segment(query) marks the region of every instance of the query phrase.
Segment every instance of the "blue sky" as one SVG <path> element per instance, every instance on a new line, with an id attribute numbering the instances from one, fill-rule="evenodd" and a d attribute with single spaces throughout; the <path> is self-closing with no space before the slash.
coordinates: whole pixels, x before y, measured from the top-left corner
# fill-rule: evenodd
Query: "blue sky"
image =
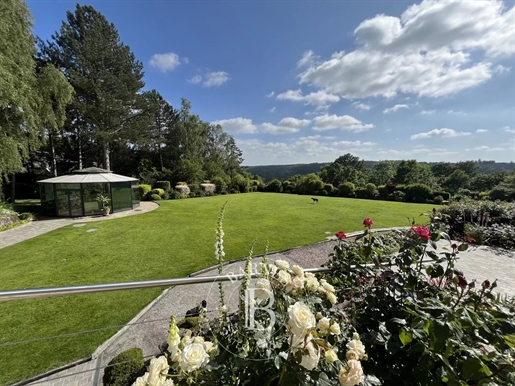
<path id="1" fill-rule="evenodd" d="M 175 107 L 179 107 L 181 96 L 191 101 L 193 111 L 205 121 L 221 124 L 235 139 L 245 158 L 244 165 L 253 165 L 328 162 L 348 152 L 369 160 L 396 159 L 414 159 L 425 161 L 495 160 L 505 162 L 515 161 L 515 2 L 489 0 L 425 1 L 265 1 L 209 1 L 93 0 L 88 2 L 115 24 L 123 41 L 144 65 L 146 89 L 156 89 Z M 74 11 L 76 0 L 27 0 L 35 19 L 34 33 L 46 40 L 59 29 L 68 9 Z"/>

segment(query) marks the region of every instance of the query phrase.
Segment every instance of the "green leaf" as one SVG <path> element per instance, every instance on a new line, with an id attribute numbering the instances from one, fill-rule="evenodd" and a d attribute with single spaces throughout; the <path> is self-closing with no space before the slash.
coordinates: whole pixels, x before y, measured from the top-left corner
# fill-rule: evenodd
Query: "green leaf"
<path id="1" fill-rule="evenodd" d="M 404 328 L 402 328 L 399 334 L 399 338 L 401 342 L 404 346 L 408 344 L 412 341 L 412 333 L 408 331 Z"/>
<path id="2" fill-rule="evenodd" d="M 458 248 L 459 251 L 466 251 L 468 248 L 468 244 L 464 243 L 463 243 L 459 245 Z"/>
<path id="3" fill-rule="evenodd" d="M 505 335 L 504 338 L 507 345 L 512 348 L 515 348 L 515 334 L 511 334 L 509 335 Z"/>
<path id="4" fill-rule="evenodd" d="M 275 367 L 279 370 L 281 367 L 281 357 L 277 356 L 276 357 L 274 360 L 274 363 Z"/>
<path id="5" fill-rule="evenodd" d="M 326 373 L 325 372 L 321 372 L 318 379 L 318 384 L 321 386 L 331 386 L 331 383 Z"/>
<path id="6" fill-rule="evenodd" d="M 468 380 L 472 380 L 476 381 L 482 378 L 490 376 L 492 374 L 489 368 L 478 358 L 472 357 L 468 357 L 462 364 L 462 374 L 464 378 Z"/>

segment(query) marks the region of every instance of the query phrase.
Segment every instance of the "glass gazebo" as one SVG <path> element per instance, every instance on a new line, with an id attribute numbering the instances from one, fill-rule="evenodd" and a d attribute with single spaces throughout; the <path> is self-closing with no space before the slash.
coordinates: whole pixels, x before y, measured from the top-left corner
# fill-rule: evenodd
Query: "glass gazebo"
<path id="1" fill-rule="evenodd" d="M 41 207 L 42 214 L 50 216 L 67 217 L 77 217 L 101 214 L 102 207 L 97 200 L 98 195 L 101 194 L 110 198 L 112 212 L 116 212 L 133 209 L 139 206 L 140 202 L 137 179 L 115 174 L 110 171 L 98 168 L 88 168 L 75 171 L 71 174 L 38 181 L 40 187 Z"/>

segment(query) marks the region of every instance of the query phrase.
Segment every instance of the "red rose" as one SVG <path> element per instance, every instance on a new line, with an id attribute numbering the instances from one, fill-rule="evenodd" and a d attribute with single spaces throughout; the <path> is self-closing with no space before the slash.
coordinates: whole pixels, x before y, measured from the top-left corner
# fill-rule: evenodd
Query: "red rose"
<path id="1" fill-rule="evenodd" d="M 428 228 L 424 227 L 414 227 L 413 226 L 412 231 L 416 234 L 421 238 L 425 240 L 430 240 L 430 233 Z"/>
<path id="2" fill-rule="evenodd" d="M 343 240 L 347 238 L 346 234 L 342 231 L 340 231 L 335 234 L 335 235 L 338 239 Z"/>
<path id="3" fill-rule="evenodd" d="M 453 243 L 451 246 L 452 249 L 454 250 L 458 248 L 457 244 Z"/>
<path id="4" fill-rule="evenodd" d="M 363 225 L 366 227 L 369 227 L 373 225 L 374 224 L 372 220 L 373 219 L 367 218 L 366 217 L 363 221 Z"/>
<path id="5" fill-rule="evenodd" d="M 458 284 L 461 288 L 465 288 L 467 285 L 468 284 L 466 279 L 462 276 L 458 276 Z"/>

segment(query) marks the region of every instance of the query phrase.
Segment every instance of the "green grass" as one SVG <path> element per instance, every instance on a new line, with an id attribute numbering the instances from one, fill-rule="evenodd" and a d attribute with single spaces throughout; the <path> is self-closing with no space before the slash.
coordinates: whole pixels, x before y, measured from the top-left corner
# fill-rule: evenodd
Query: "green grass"
<path id="1" fill-rule="evenodd" d="M 310 197 L 285 194 L 253 193 L 182 200 L 162 201 L 160 208 L 146 214 L 113 220 L 87 223 L 84 227 L 68 226 L 12 246 L 0 250 L 0 289 L 13 289 L 183 277 L 193 272 L 216 264 L 214 256 L 215 231 L 220 208 L 228 200 L 224 221 L 226 259 L 246 257 L 250 243 L 256 239 L 255 253 L 261 253 L 267 240 L 271 252 L 325 240 L 327 236 L 341 230 L 348 232 L 363 229 L 362 219 L 371 216 L 377 228 L 408 225 L 407 217 L 416 217 L 432 209 L 432 205 L 320 197 L 320 204 L 311 204 Z M 6 345 L 10 343 L 118 325 L 126 323 L 159 294 L 163 289 L 148 289 L 98 294 L 6 302 L 0 304 L 0 385 L 6 385 L 91 354 L 104 340 L 115 333 L 114 329 L 22 344 Z M 420 218 L 421 223 L 427 222 L 427 218 Z M 85 232 L 96 227 L 96 232 Z"/>

